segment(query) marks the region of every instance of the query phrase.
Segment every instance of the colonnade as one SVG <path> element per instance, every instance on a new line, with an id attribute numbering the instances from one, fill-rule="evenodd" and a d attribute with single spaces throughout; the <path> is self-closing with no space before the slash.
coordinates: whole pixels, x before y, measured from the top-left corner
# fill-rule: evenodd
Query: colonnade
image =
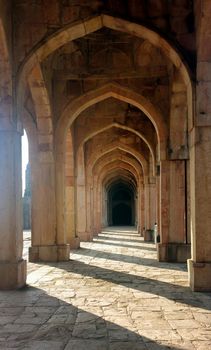
<path id="1" fill-rule="evenodd" d="M 90 240 L 101 231 L 106 222 L 105 217 L 105 198 L 107 185 L 115 181 L 126 181 L 132 184 L 136 192 L 136 223 L 140 234 L 145 230 L 152 229 L 156 221 L 161 241 L 158 245 L 158 261 L 186 261 L 190 254 L 190 242 L 192 247 L 191 258 L 188 262 L 190 285 L 193 290 L 211 290 L 210 266 L 211 248 L 211 238 L 209 228 L 211 223 L 210 206 L 211 197 L 210 174 L 210 109 L 209 96 L 210 80 L 209 73 L 211 54 L 205 47 L 209 37 L 208 2 L 203 2 L 205 16 L 198 17 L 197 36 L 197 76 L 198 84 L 195 92 L 191 74 L 177 50 L 158 34 L 140 25 L 106 15 L 98 16 L 66 27 L 38 46 L 25 60 L 17 76 L 15 88 L 11 88 L 13 79 L 3 26 L 1 26 L 1 51 L 2 57 L 0 75 L 7 78 L 3 81 L 5 94 L 1 97 L 0 140 L 0 212 L 1 234 L 0 263 L 0 289 L 18 288 L 25 285 L 26 277 L 26 263 L 22 257 L 23 238 L 22 234 L 21 211 L 21 141 L 22 127 L 26 129 L 29 138 L 32 190 L 32 246 L 29 252 L 29 261 L 68 261 L 70 249 L 78 247 L 81 240 Z M 112 81 L 93 88 L 69 101 L 56 120 L 43 74 L 42 63 L 53 53 L 61 47 L 76 39 L 81 38 L 105 27 L 115 31 L 120 31 L 148 41 L 162 52 L 171 64 L 172 74 L 172 82 L 169 86 L 170 96 L 170 109 L 166 114 L 150 99 L 129 86 Z M 131 125 L 123 122 L 102 118 L 89 125 L 83 124 L 83 115 L 88 109 L 105 101 L 110 103 L 111 99 L 135 107 L 147 128 L 140 127 L 130 120 Z M 36 123 L 29 119 L 24 103 L 28 90 L 33 101 Z M 107 134 L 110 138 L 106 148 Z"/>

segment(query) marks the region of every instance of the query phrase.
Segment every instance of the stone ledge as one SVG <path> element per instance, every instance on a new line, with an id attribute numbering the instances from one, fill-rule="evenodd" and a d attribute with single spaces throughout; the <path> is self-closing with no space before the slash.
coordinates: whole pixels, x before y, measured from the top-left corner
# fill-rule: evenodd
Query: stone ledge
<path id="1" fill-rule="evenodd" d="M 189 279 L 190 288 L 194 291 L 205 292 L 211 292 L 211 262 L 195 262 L 191 259 L 188 259 L 187 264 L 188 265 Z"/>
<path id="2" fill-rule="evenodd" d="M 0 282 L 0 288 L 1 290 L 5 290 L 16 289 L 24 287 L 26 283 L 26 260 L 21 260 L 17 262 L 0 262 L 0 277 L 1 275 Z"/>
<path id="3" fill-rule="evenodd" d="M 66 245 L 54 245 L 38 246 L 34 246 L 29 248 L 29 261 L 32 262 L 40 262 L 38 261 L 47 262 L 67 261 L 69 261 L 70 249 L 70 245 L 68 244 L 64 244 Z"/>
<path id="4" fill-rule="evenodd" d="M 158 243 L 157 247 L 158 251 L 157 250 L 158 256 L 158 261 L 163 262 L 181 262 L 179 263 L 186 262 L 191 256 L 191 246 L 190 244 L 180 243 Z"/>

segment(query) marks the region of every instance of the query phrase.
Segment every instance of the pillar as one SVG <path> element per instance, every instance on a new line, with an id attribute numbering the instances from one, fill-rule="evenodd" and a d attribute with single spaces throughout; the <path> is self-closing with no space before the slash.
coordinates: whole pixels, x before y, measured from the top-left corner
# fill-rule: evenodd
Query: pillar
<path id="1" fill-rule="evenodd" d="M 94 208 L 95 213 L 94 220 L 94 234 L 97 235 L 102 231 L 102 183 L 99 182 L 99 180 L 97 180 L 97 176 L 94 176 L 94 181 L 96 177 L 96 181 L 94 186 L 96 189 L 95 193 Z"/>
<path id="2" fill-rule="evenodd" d="M 74 168 L 74 164 L 73 143 L 74 133 L 69 129 L 66 136 L 65 159 L 65 222 L 66 240 L 68 245 L 69 243 L 71 249 L 75 249 L 79 247 L 80 243 L 79 237 L 76 236 L 76 229 L 75 206 L 76 208 L 75 201 L 75 183 Z"/>
<path id="3" fill-rule="evenodd" d="M 87 229 L 87 234 L 90 238 L 91 239 L 93 238 L 92 217 L 93 212 L 92 207 L 92 194 L 93 190 L 92 185 L 90 179 L 86 179 L 86 210 L 87 224 L 86 231 Z"/>
<path id="4" fill-rule="evenodd" d="M 156 216 L 157 230 L 157 234 L 159 235 L 161 231 L 160 228 L 161 227 L 160 222 L 160 167 L 157 167 L 156 182 Z"/>
<path id="5" fill-rule="evenodd" d="M 65 187 L 65 209 L 66 237 L 67 244 L 71 245 L 70 246 L 70 249 L 75 249 L 79 247 L 80 245 L 80 239 L 76 235 L 75 213 L 75 194 L 74 181 L 74 177 L 72 176 L 66 176 Z"/>
<path id="6" fill-rule="evenodd" d="M 66 241 L 65 226 L 64 215 L 65 211 L 64 190 L 65 183 L 64 172 L 64 155 L 58 156 L 56 170 L 53 154 L 53 152 L 45 152 L 37 150 L 39 151 L 30 156 L 31 164 L 32 199 L 32 247 L 29 248 L 29 261 L 33 262 L 40 261 L 64 261 L 69 260 L 69 254 L 70 248 Z"/>
<path id="7" fill-rule="evenodd" d="M 90 239 L 89 235 L 86 228 L 87 228 L 86 215 L 86 194 L 85 177 L 84 156 L 84 151 L 82 147 L 81 147 L 78 152 L 77 158 L 76 177 L 76 231 L 78 238 L 79 236 L 80 241 L 89 241 Z"/>
<path id="8" fill-rule="evenodd" d="M 17 131 L 5 130 L 0 130 L 0 210 L 0 238 L 1 242 L 0 247 L 0 289 L 12 289 L 19 288 L 25 285 L 26 281 L 26 262 L 22 257 L 23 242 L 22 221 L 22 210 L 21 177 L 21 135 Z"/>
<path id="9" fill-rule="evenodd" d="M 155 178 L 153 177 L 146 177 L 145 180 L 144 189 L 145 195 L 144 193 L 145 201 L 145 221 L 144 240 L 146 241 L 150 241 L 154 240 L 153 234 L 152 233 L 153 231 L 156 218 L 156 187 Z"/>
<path id="10" fill-rule="evenodd" d="M 103 189 L 101 180 L 100 180 L 96 174 L 93 174 L 93 218 L 93 235 L 96 236 L 102 231 L 102 193 Z"/>
<path id="11" fill-rule="evenodd" d="M 186 180 L 185 181 L 186 176 L 185 167 L 186 165 L 184 160 L 178 160 L 170 161 L 166 160 L 161 162 L 160 185 L 160 233 L 161 241 L 158 245 L 158 261 L 165 261 L 186 262 L 190 255 L 190 246 L 187 242 L 186 231 Z"/>
<path id="12" fill-rule="evenodd" d="M 144 189 L 144 185 L 142 182 L 140 185 L 140 191 L 139 196 L 140 200 L 140 204 L 139 209 L 140 207 L 140 213 L 139 218 L 140 216 L 139 231 L 140 234 L 142 237 L 145 229 L 145 200 Z"/>
<path id="13" fill-rule="evenodd" d="M 211 291 L 211 236 L 210 232 L 211 226 L 211 138 L 211 47 L 210 39 L 211 27 L 210 17 L 211 7 L 211 1 L 197 0 L 195 4 L 197 41 L 197 76 L 196 99 L 196 114 L 193 127 L 190 136 L 190 183 L 191 205 L 191 237 L 192 243 L 191 258 L 188 262 L 189 276 L 189 280 L 192 290 L 197 291 Z"/>
<path id="14" fill-rule="evenodd" d="M 104 228 L 108 226 L 107 217 L 107 192 L 105 186 L 102 189 L 102 211 L 101 222 L 102 228 Z"/>

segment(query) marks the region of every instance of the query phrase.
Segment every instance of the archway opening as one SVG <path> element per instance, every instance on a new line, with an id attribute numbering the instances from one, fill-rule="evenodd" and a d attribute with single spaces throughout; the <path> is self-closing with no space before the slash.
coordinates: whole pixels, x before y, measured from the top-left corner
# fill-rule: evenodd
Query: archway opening
<path id="1" fill-rule="evenodd" d="M 28 137 L 26 132 L 25 129 L 22 138 L 22 193 L 23 213 L 23 230 L 31 230 L 31 174 L 29 160 L 29 150 Z"/>
<path id="2" fill-rule="evenodd" d="M 113 183 L 110 188 L 108 192 L 108 222 L 109 226 L 135 226 L 135 199 L 134 192 L 129 184 L 125 183 L 121 181 L 116 182 L 118 183 Z"/>

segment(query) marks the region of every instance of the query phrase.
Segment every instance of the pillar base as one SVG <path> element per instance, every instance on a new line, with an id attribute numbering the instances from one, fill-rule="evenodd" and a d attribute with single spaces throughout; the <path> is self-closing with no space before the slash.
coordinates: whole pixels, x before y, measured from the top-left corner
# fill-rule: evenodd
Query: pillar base
<path id="1" fill-rule="evenodd" d="M 71 239 L 70 239 L 68 244 L 70 245 L 70 249 L 78 249 L 80 246 L 80 241 L 79 237 L 75 237 Z"/>
<path id="2" fill-rule="evenodd" d="M 94 237 L 98 237 L 99 233 L 101 233 L 101 230 L 97 230 L 96 228 L 93 228 L 92 233 L 93 238 Z"/>
<path id="3" fill-rule="evenodd" d="M 0 282 L 0 289 L 2 290 L 6 290 L 17 289 L 25 286 L 26 282 L 26 260 L 20 260 L 20 261 L 12 263 L 0 262 L 0 277 L 1 275 Z"/>
<path id="4" fill-rule="evenodd" d="M 186 262 L 191 256 L 191 246 L 190 244 L 178 243 L 158 243 L 157 247 L 158 251 L 157 250 L 158 257 L 158 261 L 163 262 L 181 262 L 179 263 Z"/>
<path id="5" fill-rule="evenodd" d="M 34 246 L 29 248 L 29 261 L 32 262 L 40 262 L 38 261 L 47 262 L 67 261 L 69 261 L 70 249 L 70 245 L 68 244 L 64 244 L 66 245 L 54 245 L 38 246 Z"/>
<path id="6" fill-rule="evenodd" d="M 143 237 L 143 231 L 141 227 L 139 227 L 138 229 L 137 227 L 138 235 L 141 237 Z"/>
<path id="7" fill-rule="evenodd" d="M 147 229 L 148 230 L 144 230 L 143 233 L 144 241 L 149 242 L 153 242 L 154 240 L 153 230 Z"/>
<path id="8" fill-rule="evenodd" d="M 203 262 L 195 262 L 191 259 L 188 259 L 187 263 L 188 267 L 189 279 L 190 288 L 194 291 L 205 292 L 211 292 L 211 263 Z"/>
<path id="9" fill-rule="evenodd" d="M 88 242 L 92 240 L 91 235 L 89 232 L 79 232 L 77 233 L 79 238 L 80 242 Z"/>

